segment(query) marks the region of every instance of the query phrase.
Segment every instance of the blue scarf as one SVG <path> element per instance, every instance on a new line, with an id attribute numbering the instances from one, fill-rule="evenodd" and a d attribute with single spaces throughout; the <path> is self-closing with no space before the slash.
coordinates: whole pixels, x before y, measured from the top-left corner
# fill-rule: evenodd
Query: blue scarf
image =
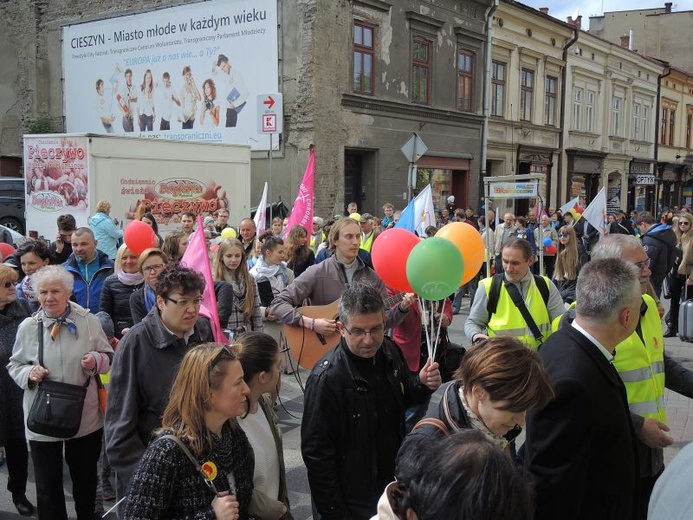
<path id="1" fill-rule="evenodd" d="M 148 313 L 154 306 L 156 302 L 156 295 L 153 289 L 147 284 L 144 285 L 145 306 Z"/>

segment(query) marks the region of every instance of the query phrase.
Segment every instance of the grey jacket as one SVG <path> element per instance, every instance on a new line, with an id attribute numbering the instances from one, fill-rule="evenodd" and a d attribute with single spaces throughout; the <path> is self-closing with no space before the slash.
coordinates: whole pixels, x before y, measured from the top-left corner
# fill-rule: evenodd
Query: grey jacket
<path id="1" fill-rule="evenodd" d="M 161 425 L 161 419 L 178 366 L 188 349 L 198 344 L 215 340 L 207 318 L 199 318 L 187 342 L 168 331 L 160 319 L 159 309 L 155 306 L 141 322 L 135 324 L 119 343 L 111 372 L 105 426 L 105 439 L 107 456 L 119 479 L 125 483 L 129 481 L 150 440 L 153 431 Z"/>
<path id="2" fill-rule="evenodd" d="M 343 265 L 337 259 L 335 254 L 325 260 L 308 268 L 279 294 L 273 301 L 270 307 L 270 313 L 277 317 L 278 322 L 299 325 L 302 314 L 296 307 L 302 305 L 305 300 L 310 300 L 310 305 L 328 305 L 339 299 L 349 285 Z M 388 297 L 386 286 L 373 270 L 365 265 L 361 259 L 357 257 L 358 266 L 353 276 L 353 282 L 368 283 L 375 287 L 381 294 L 385 302 Z M 408 311 L 403 312 L 399 310 L 399 305 L 394 305 L 388 314 L 386 327 L 391 328 L 402 322 Z"/>

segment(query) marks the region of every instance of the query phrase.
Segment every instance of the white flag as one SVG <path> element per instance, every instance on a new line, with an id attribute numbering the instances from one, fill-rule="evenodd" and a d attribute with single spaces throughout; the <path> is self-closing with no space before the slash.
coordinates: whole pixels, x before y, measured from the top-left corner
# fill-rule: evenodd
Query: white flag
<path id="1" fill-rule="evenodd" d="M 608 234 L 607 206 L 606 193 L 606 189 L 604 186 L 590 203 L 583 213 L 582 218 L 586 219 L 594 228 L 598 230 L 601 236 Z"/>
<path id="2" fill-rule="evenodd" d="M 265 231 L 266 227 L 266 209 L 267 203 L 268 185 L 266 181 L 263 191 L 261 199 L 256 211 L 254 218 L 256 229 L 257 236 L 259 236 Z"/>
<path id="3" fill-rule="evenodd" d="M 415 219 L 415 229 L 420 237 L 425 237 L 425 231 L 427 227 L 436 225 L 436 214 L 432 199 L 431 186 L 427 185 L 414 199 Z"/>
<path id="4" fill-rule="evenodd" d="M 562 206 L 560 208 L 562 214 L 566 214 L 565 213 L 579 204 L 579 196 L 577 196 Z"/>

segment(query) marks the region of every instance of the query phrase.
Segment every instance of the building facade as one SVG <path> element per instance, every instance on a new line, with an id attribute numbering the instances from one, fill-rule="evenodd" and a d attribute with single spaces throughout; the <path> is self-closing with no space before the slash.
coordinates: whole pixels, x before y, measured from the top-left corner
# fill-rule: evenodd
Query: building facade
<path id="1" fill-rule="evenodd" d="M 659 64 L 621 46 L 604 40 L 581 30 L 578 39 L 571 48 L 567 59 L 568 71 L 566 105 L 565 151 L 567 200 L 580 194 L 588 204 L 603 186 L 607 186 L 607 203 L 609 211 L 631 208 L 653 210 L 655 197 L 655 139 L 658 77 L 662 69 Z"/>
<path id="2" fill-rule="evenodd" d="M 516 2 L 503 0 L 493 17 L 492 60 L 490 83 L 490 109 L 487 172 L 490 176 L 521 174 L 541 174 L 540 193 L 545 205 L 562 204 L 559 166 L 564 102 L 563 97 L 565 74 L 565 54 L 576 32 L 573 27 L 541 12 Z M 493 202 L 500 210 L 511 209 L 522 215 L 528 212 L 531 202 L 527 200 Z"/>

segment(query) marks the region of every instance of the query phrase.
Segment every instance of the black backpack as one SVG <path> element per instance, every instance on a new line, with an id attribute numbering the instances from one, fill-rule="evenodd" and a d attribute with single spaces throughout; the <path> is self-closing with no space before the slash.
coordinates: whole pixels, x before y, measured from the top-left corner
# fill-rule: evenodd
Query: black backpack
<path id="1" fill-rule="evenodd" d="M 502 272 L 494 275 L 492 281 L 487 304 L 487 311 L 490 317 L 496 312 L 501 289 L 504 279 L 504 273 Z M 549 289 L 548 285 L 543 277 L 538 275 L 533 275 L 535 282 L 544 302 L 545 306 L 548 304 L 549 296 Z"/>

